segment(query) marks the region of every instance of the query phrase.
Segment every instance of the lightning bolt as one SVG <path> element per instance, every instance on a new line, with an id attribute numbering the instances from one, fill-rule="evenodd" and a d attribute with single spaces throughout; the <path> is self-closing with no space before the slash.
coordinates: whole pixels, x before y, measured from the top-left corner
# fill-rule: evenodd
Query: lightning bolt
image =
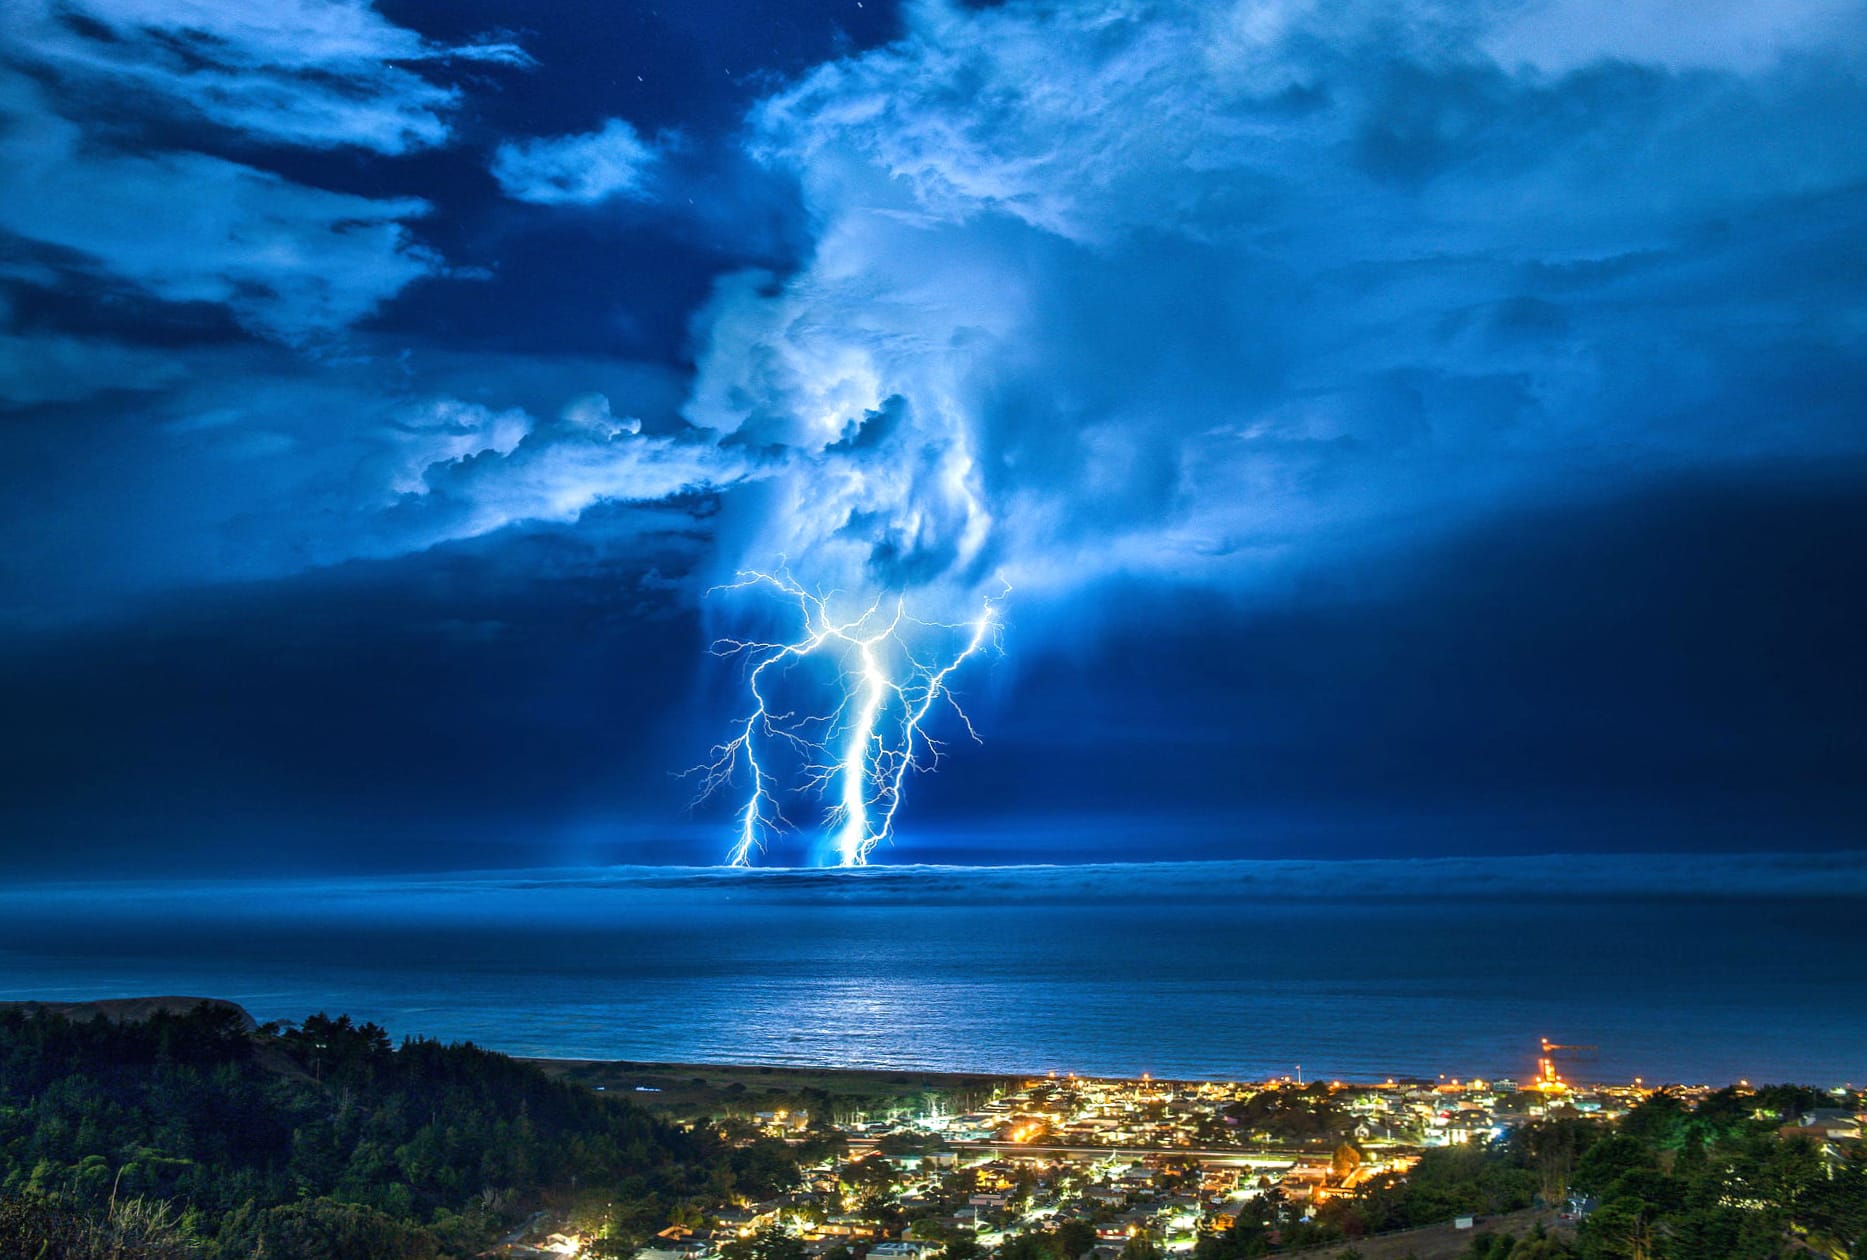
<path id="1" fill-rule="evenodd" d="M 971 739 L 979 735 L 951 692 L 949 679 L 969 658 L 999 646 L 998 597 L 985 597 L 975 619 L 962 623 L 929 622 L 908 615 L 906 596 L 876 597 L 854 617 L 837 617 L 831 609 L 837 594 L 812 593 L 782 568 L 775 572 L 745 571 L 721 590 L 769 589 L 796 605 L 799 632 L 784 643 L 723 638 L 711 645 L 715 656 L 746 658 L 750 711 L 732 725 L 730 737 L 710 749 L 709 760 L 688 773 L 700 775 L 700 800 L 742 785 L 747 795 L 736 813 L 729 864 L 748 867 L 770 839 L 790 828 L 779 803 L 785 790 L 773 768 L 775 750 L 789 749 L 803 764 L 800 788 L 831 801 L 823 816 L 839 866 L 865 866 L 874 847 L 892 839 L 908 773 L 937 767 L 945 746 L 928 732 L 933 717 L 950 708 Z M 820 713 L 781 707 L 772 697 L 777 684 L 792 669 L 818 657 L 834 664 L 833 703 Z"/>

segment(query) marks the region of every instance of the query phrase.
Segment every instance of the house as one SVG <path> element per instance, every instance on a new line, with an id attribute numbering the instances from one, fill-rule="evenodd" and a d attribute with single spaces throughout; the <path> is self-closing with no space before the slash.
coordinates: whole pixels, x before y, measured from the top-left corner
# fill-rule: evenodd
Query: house
<path id="1" fill-rule="evenodd" d="M 634 1260 L 711 1260 L 713 1253 L 709 1244 L 688 1239 L 671 1242 L 658 1242 L 636 1251 Z"/>
<path id="2" fill-rule="evenodd" d="M 780 1205 L 775 1201 L 755 1204 L 744 1207 L 727 1208 L 716 1213 L 714 1218 L 719 1229 L 728 1234 L 736 1234 L 742 1237 L 748 1236 L 755 1231 L 777 1223 Z"/>
<path id="3" fill-rule="evenodd" d="M 1820 1130 L 1826 1139 L 1832 1141 L 1845 1141 L 1858 1140 L 1861 1136 L 1861 1120 L 1859 1116 L 1844 1109 L 1832 1108 L 1822 1108 L 1803 1114 L 1800 1118 L 1802 1127 Z"/>
<path id="4" fill-rule="evenodd" d="M 923 1260 L 944 1249 L 944 1244 L 935 1242 L 903 1239 L 886 1241 L 876 1244 L 868 1250 L 869 1260 Z"/>
<path id="5" fill-rule="evenodd" d="M 914 1241 L 928 1241 L 939 1245 L 948 1235 L 976 1232 L 978 1228 L 976 1214 L 969 1213 L 965 1215 L 952 1215 L 929 1217 L 910 1223 L 904 1233 L 904 1238 Z"/>

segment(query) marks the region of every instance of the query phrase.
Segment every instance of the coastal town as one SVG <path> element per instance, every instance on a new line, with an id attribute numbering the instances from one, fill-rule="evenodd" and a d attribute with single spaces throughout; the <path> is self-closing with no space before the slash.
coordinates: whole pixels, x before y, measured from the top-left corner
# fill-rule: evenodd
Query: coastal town
<path id="1" fill-rule="evenodd" d="M 384 1026 L 321 1013 L 260 1026 L 236 1003 L 147 997 L 100 1009 L 0 1004 L 0 1256 L 64 1260 L 1131 1260 L 1857 1260 L 1867 1236 L 1866 1098 L 1854 1084 L 1746 1083 L 1707 1087 L 1604 1082 L 1581 1048 L 1550 1045 L 1522 1078 L 1340 1081 L 1297 1074 L 1249 1082 L 1082 1077 L 1063 1071 L 1019 1077 L 883 1067 L 518 1059 L 471 1045 L 407 1036 L 398 1047 Z"/>
<path id="2" fill-rule="evenodd" d="M 724 1139 L 748 1145 L 778 1143 L 819 1156 L 799 1166 L 799 1183 L 779 1195 L 736 1195 L 714 1211 L 672 1222 L 630 1252 L 607 1247 L 600 1222 L 579 1229 L 542 1215 L 531 1239 L 514 1239 L 500 1255 L 630 1255 L 636 1260 L 1031 1260 L 1043 1255 L 1116 1260 L 1187 1256 L 1248 1224 L 1272 1238 L 1296 1238 L 1332 1205 L 1399 1186 L 1431 1152 L 1500 1144 L 1525 1124 L 1611 1125 L 1660 1091 L 1639 1080 L 1618 1084 L 1571 1084 L 1546 1052 L 1531 1079 L 1393 1079 L 1371 1083 L 1281 1079 L 1240 1083 L 1081 1078 L 1065 1074 L 1005 1082 L 964 1110 L 939 1092 L 880 1114 L 848 1110 L 831 1117 L 782 1106 L 709 1120 Z M 1806 1140 L 1826 1162 L 1849 1159 L 1860 1144 L 1863 1101 L 1860 1093 L 1840 1090 L 1780 1116 L 1782 1141 Z M 1535 1196 L 1542 1220 L 1561 1228 L 1586 1216 L 1595 1205 L 1546 1169 Z M 1748 1082 L 1725 1089 L 1668 1086 L 1663 1093 L 1682 1110 L 1699 1108 L 1716 1094 L 1747 1104 Z M 1486 1219 L 1476 1208 L 1447 1222 L 1453 1231 L 1482 1229 Z M 1047 1253 L 1030 1247 L 1036 1237 L 1061 1241 Z"/>

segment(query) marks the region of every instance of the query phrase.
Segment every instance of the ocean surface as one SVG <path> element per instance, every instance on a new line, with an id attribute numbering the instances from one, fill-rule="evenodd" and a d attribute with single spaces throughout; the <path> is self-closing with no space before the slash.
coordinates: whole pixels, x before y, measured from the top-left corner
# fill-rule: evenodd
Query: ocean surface
<path id="1" fill-rule="evenodd" d="M 334 880 L 48 885 L 0 890 L 0 998 L 45 1000 L 184 993 L 234 998 L 263 1020 L 345 1012 L 390 1028 L 534 1056 L 841 1065 L 969 1071 L 1066 1071 L 1199 1078 L 1438 1076 L 1529 1074 L 1540 1037 L 1599 1046 L 1598 1059 L 1568 1065 L 1572 1076 L 1602 1080 L 1867 1082 L 1867 854 L 1332 862 L 1241 862 L 1005 868 L 879 867 L 847 872 L 616 868 Z"/>

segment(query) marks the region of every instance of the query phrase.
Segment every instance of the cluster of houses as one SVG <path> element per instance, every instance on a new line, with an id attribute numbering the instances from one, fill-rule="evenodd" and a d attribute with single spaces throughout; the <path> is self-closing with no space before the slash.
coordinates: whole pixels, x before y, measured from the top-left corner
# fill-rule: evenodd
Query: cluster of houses
<path id="1" fill-rule="evenodd" d="M 777 1228 L 798 1241 L 811 1260 L 937 1260 L 957 1240 L 987 1255 L 1011 1237 L 1074 1222 L 1097 1260 L 1134 1260 L 1138 1250 L 1169 1256 L 1190 1254 L 1201 1233 L 1231 1227 L 1255 1196 L 1274 1188 L 1288 1204 L 1311 1205 L 1358 1192 L 1370 1179 L 1411 1168 L 1422 1149 L 1500 1133 L 1527 1119 L 1556 1113 L 1608 1120 L 1623 1114 L 1650 1092 L 1638 1082 L 1625 1087 L 1572 1087 L 1547 1071 L 1525 1087 L 1512 1080 L 1395 1081 L 1349 1086 L 1279 1081 L 1249 1085 L 1056 1078 L 1034 1079 L 969 1113 L 903 1115 L 842 1125 L 847 1154 L 805 1171 L 801 1186 L 781 1198 L 728 1206 L 703 1227 L 670 1226 L 634 1260 L 714 1260 L 728 1244 Z M 1836 1109 L 1813 1112 L 1785 1128 L 1834 1151 L 1860 1139 L 1860 1116 Z M 1279 1137 L 1254 1127 L 1253 1116 L 1307 1106 L 1326 1109 L 1327 1131 Z M 794 1139 L 809 1117 L 774 1111 L 754 1117 L 758 1133 Z"/>
<path id="2" fill-rule="evenodd" d="M 775 1226 L 801 1239 L 807 1256 L 864 1255 L 871 1260 L 926 1260 L 943 1252 L 956 1238 L 972 1238 L 988 1252 L 1009 1237 L 1072 1219 L 1093 1227 L 1095 1251 L 1106 1260 L 1115 1260 L 1133 1238 L 1145 1235 L 1163 1251 L 1190 1250 L 1214 1203 L 1236 1197 L 1247 1182 L 1245 1172 L 1200 1174 L 1198 1169 L 1152 1157 L 1085 1162 L 1053 1156 L 960 1154 L 949 1150 L 909 1155 L 884 1155 L 872 1150 L 808 1171 L 805 1187 L 788 1196 L 718 1213 L 712 1229 L 669 1228 L 635 1260 L 711 1260 L 725 1244 Z"/>
<path id="3" fill-rule="evenodd" d="M 1358 1085 L 1303 1083 L 1287 1079 L 1255 1084 L 1045 1078 L 995 1100 L 976 1113 L 922 1119 L 917 1125 L 958 1145 L 1012 1141 L 1039 1147 L 1180 1150 L 1224 1156 L 1237 1149 L 1259 1150 L 1304 1144 L 1279 1140 L 1228 1114 L 1227 1106 L 1265 1095 L 1287 1094 L 1296 1106 L 1321 1095 L 1353 1121 L 1336 1136 L 1361 1148 L 1457 1145 L 1486 1134 L 1495 1135 L 1525 1119 L 1561 1110 L 1608 1119 L 1621 1115 L 1649 1092 L 1641 1086 L 1573 1088 L 1551 1075 L 1526 1088 L 1513 1080 L 1389 1081 Z"/>

